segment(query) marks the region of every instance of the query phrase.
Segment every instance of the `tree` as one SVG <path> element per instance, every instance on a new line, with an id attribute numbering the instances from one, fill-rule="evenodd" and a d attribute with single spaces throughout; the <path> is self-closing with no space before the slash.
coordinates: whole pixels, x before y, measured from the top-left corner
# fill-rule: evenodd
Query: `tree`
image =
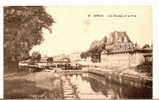
<path id="1" fill-rule="evenodd" d="M 43 34 L 42 29 L 45 28 L 51 31 L 50 28 L 50 27 L 54 21 L 52 17 L 46 13 L 45 8 L 41 6 L 8 6 L 4 7 L 4 62 L 5 68 L 13 68 L 13 67 L 17 68 L 18 62 L 29 58 L 29 52 L 32 48 L 32 47 L 41 43 L 42 40 L 43 42 L 42 32 Z"/>
<path id="2" fill-rule="evenodd" d="M 85 52 L 81 52 L 80 56 L 82 60 L 83 59 L 87 59 L 86 58 L 91 56 L 91 52 L 87 51 Z"/>
<path id="3" fill-rule="evenodd" d="M 54 59 L 53 61 L 53 57 L 48 57 L 47 60 L 47 64 L 52 63 L 53 63 Z"/>
<path id="4" fill-rule="evenodd" d="M 31 56 L 31 60 L 34 61 L 40 61 L 41 59 L 41 55 L 38 51 L 34 51 Z"/>
<path id="5" fill-rule="evenodd" d="M 97 49 L 99 45 L 99 41 L 98 40 L 94 40 L 90 45 L 90 46 L 89 50 L 93 50 Z"/>
<path id="6" fill-rule="evenodd" d="M 91 53 L 91 57 L 93 62 L 100 62 L 101 60 L 101 53 L 102 51 L 105 47 L 105 45 L 107 41 L 107 37 L 105 36 L 102 40 L 98 41 L 98 40 L 93 41 L 90 46 L 89 52 Z"/>
<path id="7" fill-rule="evenodd" d="M 144 44 L 143 48 L 142 46 L 143 49 L 150 48 L 150 45 L 148 44 Z"/>
<path id="8" fill-rule="evenodd" d="M 86 58 L 84 55 L 84 52 L 81 52 L 80 55 L 81 59 Z"/>
<path id="9" fill-rule="evenodd" d="M 107 42 L 107 37 L 105 35 L 99 42 L 99 47 L 103 49 L 105 49 L 105 46 Z"/>

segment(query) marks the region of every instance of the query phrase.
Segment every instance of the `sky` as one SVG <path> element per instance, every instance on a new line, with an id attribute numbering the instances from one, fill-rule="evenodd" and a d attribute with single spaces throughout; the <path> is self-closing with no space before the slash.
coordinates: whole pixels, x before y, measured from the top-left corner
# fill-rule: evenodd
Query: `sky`
<path id="1" fill-rule="evenodd" d="M 132 42 L 137 43 L 140 45 L 144 45 L 145 43 L 150 44 L 152 44 L 153 31 L 152 30 L 152 10 L 151 6 L 47 6 L 46 9 L 47 13 L 51 15 L 55 21 L 55 22 L 57 22 L 52 25 L 52 33 L 49 33 L 49 31 L 45 29 L 43 29 L 43 34 L 44 40 L 40 45 L 34 46 L 30 53 L 34 51 L 38 51 L 43 55 L 53 56 L 56 55 L 64 53 L 67 54 L 75 52 L 85 51 L 88 50 L 90 45 L 92 41 L 96 40 L 100 40 L 105 36 L 109 36 L 109 32 L 110 33 L 114 31 L 126 31 Z"/>

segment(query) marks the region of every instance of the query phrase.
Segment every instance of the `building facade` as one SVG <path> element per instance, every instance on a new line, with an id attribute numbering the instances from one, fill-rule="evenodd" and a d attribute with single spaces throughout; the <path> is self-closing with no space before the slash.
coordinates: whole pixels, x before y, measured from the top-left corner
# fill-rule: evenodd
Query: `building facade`
<path id="1" fill-rule="evenodd" d="M 146 62 L 151 62 L 152 60 L 152 50 L 151 48 L 145 49 L 140 49 L 135 46 L 135 44 L 125 43 L 126 44 L 121 43 L 123 44 L 118 44 L 118 47 L 117 44 L 108 47 L 112 47 L 110 48 L 106 47 L 106 49 L 102 51 L 101 56 L 101 63 L 102 63 L 106 66 L 112 66 L 116 67 L 114 66 L 123 67 L 134 67 L 145 63 Z"/>

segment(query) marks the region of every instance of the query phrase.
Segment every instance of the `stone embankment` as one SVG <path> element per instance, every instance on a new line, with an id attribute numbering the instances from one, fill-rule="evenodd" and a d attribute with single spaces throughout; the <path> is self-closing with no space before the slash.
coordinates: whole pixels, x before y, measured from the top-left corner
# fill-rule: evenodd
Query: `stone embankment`
<path id="1" fill-rule="evenodd" d="M 94 63 L 88 62 L 90 63 L 80 63 L 81 66 L 85 67 L 85 68 L 87 72 L 102 76 L 106 79 L 105 80 L 112 82 L 118 83 L 119 84 L 133 86 L 137 87 L 141 87 L 152 88 L 152 76 L 147 75 L 147 73 L 141 73 L 136 71 L 135 68 L 136 68 L 135 66 L 129 67 L 111 66 L 105 66 L 104 64 L 98 63 Z"/>
<path id="2" fill-rule="evenodd" d="M 90 67 L 89 67 L 87 71 L 90 73 L 96 74 L 102 76 L 108 81 L 113 82 L 124 85 L 128 85 L 132 86 L 139 87 L 151 88 L 152 86 L 152 77 L 149 77 L 143 74 L 139 73 L 135 73 L 131 70 L 123 72 L 118 70 L 114 71 L 116 70 L 105 69 Z"/>
<path id="3" fill-rule="evenodd" d="M 64 99 L 68 100 L 72 99 L 72 100 L 80 98 L 78 96 L 77 87 L 71 83 L 71 81 L 69 77 L 65 76 L 64 76 L 60 79 L 62 79 L 62 85 L 63 91 Z"/>

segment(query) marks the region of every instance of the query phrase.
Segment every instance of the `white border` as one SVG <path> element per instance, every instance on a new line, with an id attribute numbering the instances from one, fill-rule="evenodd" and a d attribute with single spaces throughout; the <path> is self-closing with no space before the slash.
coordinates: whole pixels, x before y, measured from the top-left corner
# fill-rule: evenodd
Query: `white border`
<path id="1" fill-rule="evenodd" d="M 158 2 L 159 0 L 0 0 L 0 46 L 1 44 L 0 49 L 1 53 L 0 54 L 0 90 L 0 98 L 3 98 L 3 11 L 2 6 L 10 5 L 17 6 L 22 6 L 27 5 L 31 6 L 38 5 L 48 6 L 55 5 L 106 5 L 104 6 L 115 5 L 151 5 L 153 8 L 153 30 L 154 28 L 153 35 L 153 47 L 154 45 L 153 52 L 153 98 L 155 99 L 159 99 L 159 59 L 158 61 L 159 53 L 159 2 Z"/>
<path id="2" fill-rule="evenodd" d="M 153 4 L 152 0 L 1 0 L 1 5 L 48 5 L 46 6 L 53 5 L 151 5 Z"/>
<path id="3" fill-rule="evenodd" d="M 153 45 L 154 43 L 153 47 L 154 45 L 153 52 L 153 98 L 155 99 L 159 99 L 159 6 L 156 4 L 154 4 L 153 7 L 154 7 L 153 12 L 154 17 L 153 18 L 153 26 L 154 30 L 153 34 L 154 32 L 153 37 Z"/>
<path id="4" fill-rule="evenodd" d="M 0 57 L 0 98 L 4 97 L 3 96 L 3 10 L 1 4 L 0 7 L 0 52 L 1 50 Z"/>

